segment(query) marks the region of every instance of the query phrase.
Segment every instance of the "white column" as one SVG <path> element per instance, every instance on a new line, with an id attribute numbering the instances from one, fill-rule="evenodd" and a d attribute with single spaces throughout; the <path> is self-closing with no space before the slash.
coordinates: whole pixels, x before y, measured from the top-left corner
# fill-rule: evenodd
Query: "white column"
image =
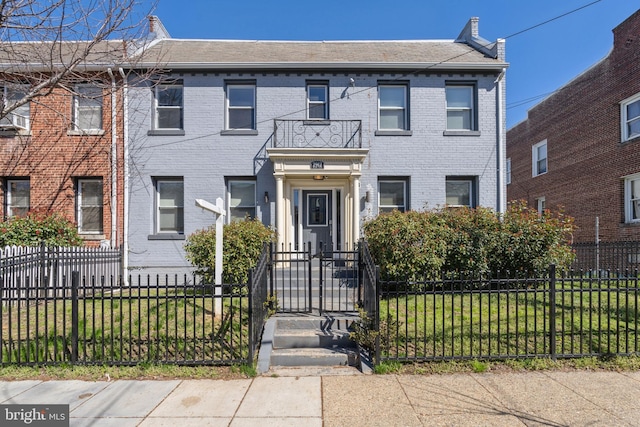
<path id="1" fill-rule="evenodd" d="M 353 205 L 352 222 L 352 248 L 358 242 L 360 234 L 360 197 L 359 193 L 360 183 L 360 176 L 351 176 L 352 185 L 352 189 L 351 189 Z"/>
<path id="2" fill-rule="evenodd" d="M 281 250 L 282 246 L 285 241 L 285 211 L 284 188 L 284 176 L 275 176 L 276 182 L 276 221 L 277 243 L 277 250 Z"/>

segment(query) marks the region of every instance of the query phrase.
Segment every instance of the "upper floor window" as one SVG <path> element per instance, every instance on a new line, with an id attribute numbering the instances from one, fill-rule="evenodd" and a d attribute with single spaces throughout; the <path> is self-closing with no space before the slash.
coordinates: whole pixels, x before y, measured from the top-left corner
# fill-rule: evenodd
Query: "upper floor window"
<path id="1" fill-rule="evenodd" d="M 378 128 L 381 130 L 408 130 L 407 97 L 407 85 L 378 85 L 378 104 L 379 108 Z"/>
<path id="2" fill-rule="evenodd" d="M 78 230 L 80 233 L 93 234 L 103 234 L 103 183 L 102 179 L 78 179 L 77 184 L 77 212 Z"/>
<path id="3" fill-rule="evenodd" d="M 102 121 L 103 101 L 102 88 L 94 85 L 80 85 L 75 88 L 75 94 L 73 100 L 73 125 L 75 130 L 85 131 L 88 130 L 102 130 L 103 125 Z"/>
<path id="4" fill-rule="evenodd" d="M 6 191 L 5 196 L 7 209 L 5 214 L 9 217 L 25 217 L 30 209 L 30 179 L 10 179 L 6 181 Z"/>
<path id="5" fill-rule="evenodd" d="M 446 94 L 446 111 L 447 115 L 446 130 L 453 130 L 473 131 L 477 130 L 475 106 L 476 106 L 475 95 L 476 90 L 474 84 L 457 84 L 447 83 L 445 88 Z"/>
<path id="6" fill-rule="evenodd" d="M 184 183 L 182 178 L 156 178 L 155 182 L 156 194 L 156 216 L 155 220 L 156 226 L 156 233 L 175 233 L 182 234 L 184 231 Z"/>
<path id="7" fill-rule="evenodd" d="M 328 85 L 324 84 L 307 84 L 307 119 L 320 119 L 327 120 L 329 119 L 328 108 Z"/>
<path id="8" fill-rule="evenodd" d="M 229 200 L 228 204 L 229 208 L 229 222 L 243 220 L 248 217 L 251 218 L 256 218 L 256 182 L 253 180 L 229 180 L 227 184 L 228 186 L 228 194 Z"/>
<path id="9" fill-rule="evenodd" d="M 506 161 L 506 183 L 507 185 L 511 184 L 512 175 L 512 171 L 511 158 L 507 158 Z"/>
<path id="10" fill-rule="evenodd" d="M 546 173 L 548 164 L 547 157 L 547 141 L 545 140 L 541 142 L 536 144 L 532 148 L 532 176 L 534 177 Z"/>
<path id="11" fill-rule="evenodd" d="M 621 103 L 622 131 L 622 142 L 627 141 L 636 137 L 640 136 L 640 94 L 637 94 Z"/>
<path id="12" fill-rule="evenodd" d="M 226 105 L 227 109 L 226 116 L 226 129 L 256 130 L 256 88 L 254 84 L 228 84 L 226 87 Z"/>
<path id="13" fill-rule="evenodd" d="M 180 83 L 174 83 L 170 84 L 159 84 L 155 86 L 155 115 L 154 128 L 158 129 L 179 130 L 183 129 L 183 85 Z"/>
<path id="14" fill-rule="evenodd" d="M 0 118 L 0 129 L 29 129 L 30 125 L 30 103 L 29 102 L 16 107 L 4 117 Z M 24 98 L 28 90 L 24 85 L 8 85 L 1 88 L 3 100 L 5 107 L 11 107 Z"/>
<path id="15" fill-rule="evenodd" d="M 627 223 L 640 222 L 640 174 L 635 174 L 625 178 L 624 183 L 625 211 L 625 220 Z"/>
<path id="16" fill-rule="evenodd" d="M 477 178 L 473 177 L 446 177 L 446 203 L 447 207 L 464 207 L 475 208 L 477 205 L 477 197 L 476 184 Z"/>
<path id="17" fill-rule="evenodd" d="M 384 179 L 380 178 L 378 182 L 378 207 L 380 213 L 386 212 L 390 212 L 394 210 L 398 210 L 405 213 L 408 209 L 408 179 L 404 178 L 396 179 Z"/>

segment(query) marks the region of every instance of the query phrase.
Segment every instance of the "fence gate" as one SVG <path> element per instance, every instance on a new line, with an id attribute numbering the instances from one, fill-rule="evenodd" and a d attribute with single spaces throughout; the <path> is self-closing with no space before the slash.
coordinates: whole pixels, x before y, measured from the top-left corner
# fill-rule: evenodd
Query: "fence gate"
<path id="1" fill-rule="evenodd" d="M 292 250 L 272 250 L 272 267 L 270 286 L 270 293 L 277 298 L 277 311 L 283 313 L 322 313 L 351 312 L 356 311 L 360 285 L 359 258 L 357 250 L 345 251 L 332 251 L 322 250 L 322 243 L 317 253 L 312 253 L 312 246 L 310 242 L 304 245 L 303 251 Z"/>

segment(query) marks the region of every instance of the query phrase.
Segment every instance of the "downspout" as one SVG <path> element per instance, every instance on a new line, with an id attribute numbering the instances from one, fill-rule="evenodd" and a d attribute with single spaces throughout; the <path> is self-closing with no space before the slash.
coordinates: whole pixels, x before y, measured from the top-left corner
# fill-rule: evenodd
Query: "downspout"
<path id="1" fill-rule="evenodd" d="M 496 108 L 497 110 L 496 116 L 497 138 L 497 184 L 497 211 L 503 214 L 506 210 L 505 179 L 506 145 L 504 140 L 503 109 L 503 88 L 504 84 L 503 80 L 506 72 L 506 68 L 503 68 L 501 72 L 495 81 L 497 90 Z"/>
<path id="2" fill-rule="evenodd" d="M 128 257 L 129 249 L 128 245 L 129 211 L 129 162 L 128 111 L 128 89 L 127 78 L 122 68 L 118 68 L 123 80 L 123 160 L 123 233 L 122 256 L 122 260 L 123 278 L 125 286 L 128 286 Z"/>
<path id="3" fill-rule="evenodd" d="M 111 79 L 111 239 L 110 246 L 114 249 L 117 245 L 117 176 L 117 130 L 116 97 L 116 84 L 115 77 L 110 66 L 107 71 Z"/>

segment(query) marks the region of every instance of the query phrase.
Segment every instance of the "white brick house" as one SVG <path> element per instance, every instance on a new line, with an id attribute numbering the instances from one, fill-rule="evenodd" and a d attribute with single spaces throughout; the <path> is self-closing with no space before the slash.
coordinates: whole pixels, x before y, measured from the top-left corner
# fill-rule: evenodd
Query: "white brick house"
<path id="1" fill-rule="evenodd" d="M 505 106 L 504 74 L 506 66 L 503 40 L 490 43 L 478 37 L 478 19 L 472 18 L 456 40 L 295 42 L 171 39 L 157 19 L 151 19 L 157 37 L 144 53 L 149 64 L 161 63 L 164 71 L 158 74 L 157 81 L 137 84 L 131 79 L 127 91 L 127 136 L 128 168 L 126 186 L 129 268 L 175 269 L 188 266 L 182 247 L 187 235 L 214 223 L 213 215 L 195 206 L 195 198 L 214 202 L 219 196 L 226 201 L 229 220 L 250 215 L 277 229 L 279 243 L 294 249 L 309 240 L 316 249 L 321 242 L 336 249 L 351 247 L 360 238 L 362 222 L 386 209 L 414 210 L 447 205 L 487 206 L 502 211 L 505 206 L 504 162 Z"/>

